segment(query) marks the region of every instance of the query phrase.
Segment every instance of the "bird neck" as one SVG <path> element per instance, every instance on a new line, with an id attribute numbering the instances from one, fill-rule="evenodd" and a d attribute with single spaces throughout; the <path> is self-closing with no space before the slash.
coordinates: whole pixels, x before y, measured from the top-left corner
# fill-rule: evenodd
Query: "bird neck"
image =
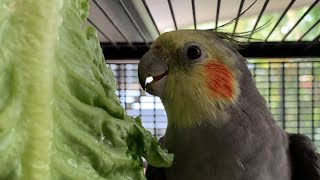
<path id="1" fill-rule="evenodd" d="M 225 109 L 230 103 L 214 99 L 210 95 L 203 85 L 199 78 L 189 79 L 183 79 L 178 76 L 174 77 L 169 77 L 167 83 L 166 88 L 171 90 L 170 91 L 166 90 L 165 95 L 161 99 L 166 111 L 168 119 L 168 126 L 179 127 L 185 128 L 198 126 L 204 122 L 207 122 L 215 126 L 218 126 L 224 123 L 224 120 L 228 119 Z"/>

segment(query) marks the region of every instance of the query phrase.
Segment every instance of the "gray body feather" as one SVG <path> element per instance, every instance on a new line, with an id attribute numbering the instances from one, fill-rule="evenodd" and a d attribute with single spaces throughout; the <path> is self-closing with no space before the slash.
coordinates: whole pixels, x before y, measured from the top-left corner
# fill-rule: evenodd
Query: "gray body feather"
<path id="1" fill-rule="evenodd" d="M 205 123 L 193 128 L 177 128 L 168 126 L 167 130 L 162 143 L 168 149 L 170 153 L 174 153 L 175 157 L 173 166 L 166 169 L 159 169 L 152 167 L 148 167 L 147 172 L 147 179 L 152 180 L 162 179 L 165 180 L 269 180 L 297 180 L 304 177 L 310 180 L 319 180 L 320 170 L 319 156 L 311 141 L 304 136 L 300 135 L 289 135 L 283 130 L 277 126 L 271 114 L 266 105 L 265 101 L 256 88 L 252 80 L 249 70 L 243 66 L 243 75 L 239 81 L 241 93 L 237 103 L 227 109 L 230 118 L 224 125 L 217 127 Z"/>
<path id="2" fill-rule="evenodd" d="M 292 180 L 320 180 L 320 156 L 317 152 L 316 148 L 310 139 L 304 135 L 300 134 L 288 134 L 289 138 L 289 142 L 291 162 L 292 176 Z"/>
<path id="3" fill-rule="evenodd" d="M 317 152 L 316 148 L 310 139 L 304 135 L 298 134 L 288 134 L 289 144 L 289 156 L 290 162 L 291 180 L 320 180 L 320 156 Z M 149 180 L 167 180 L 166 174 L 166 170 L 162 168 L 156 168 L 149 165 L 146 172 L 146 178 Z M 191 179 L 194 177 L 191 176 L 186 179 Z M 164 143 L 163 139 L 160 143 Z M 205 163 L 207 162 L 202 162 Z"/>

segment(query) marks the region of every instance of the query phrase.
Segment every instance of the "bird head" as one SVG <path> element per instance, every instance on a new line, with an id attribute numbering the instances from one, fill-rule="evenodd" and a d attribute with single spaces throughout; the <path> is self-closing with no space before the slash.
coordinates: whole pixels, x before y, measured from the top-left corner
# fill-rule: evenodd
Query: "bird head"
<path id="1" fill-rule="evenodd" d="M 231 39 L 223 34 L 207 30 L 179 30 L 165 33 L 159 36 L 150 48 L 150 50 L 142 57 L 138 66 L 138 74 L 141 87 L 151 94 L 160 97 L 166 110 L 170 123 L 177 126 L 188 127 L 193 126 L 200 123 L 209 116 L 219 117 L 224 114 L 224 109 L 236 102 L 240 91 L 239 84 L 239 79 L 242 73 L 242 69 L 246 68 L 245 61 L 238 52 Z M 147 77 L 152 77 L 152 82 L 146 82 Z M 218 119 L 215 123 L 221 123 Z"/>

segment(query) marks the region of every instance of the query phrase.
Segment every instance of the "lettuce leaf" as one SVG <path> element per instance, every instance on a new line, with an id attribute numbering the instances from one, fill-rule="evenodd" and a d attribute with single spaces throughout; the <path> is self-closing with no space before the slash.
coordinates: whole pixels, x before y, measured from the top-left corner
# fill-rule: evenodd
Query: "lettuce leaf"
<path id="1" fill-rule="evenodd" d="M 103 55 L 99 45 L 95 29 L 85 25 L 89 6 L 87 0 L 0 0 L 0 179 L 23 179 L 28 180 L 65 179 L 111 179 L 115 180 L 126 179 L 144 179 L 142 160 L 143 156 L 151 164 L 157 167 L 167 167 L 171 165 L 173 157 L 160 147 L 156 139 L 146 130 L 142 126 L 139 118 L 135 119 L 126 115 L 125 111 L 121 106 L 115 93 L 116 83 L 110 67 L 105 64 Z"/>

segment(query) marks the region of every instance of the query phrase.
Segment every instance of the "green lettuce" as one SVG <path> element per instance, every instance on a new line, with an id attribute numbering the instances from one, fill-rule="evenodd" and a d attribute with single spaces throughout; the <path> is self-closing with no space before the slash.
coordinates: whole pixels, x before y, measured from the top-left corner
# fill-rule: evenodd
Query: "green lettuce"
<path id="1" fill-rule="evenodd" d="M 114 180 L 129 179 L 144 179 L 142 160 L 142 156 L 151 164 L 157 167 L 167 167 L 171 165 L 173 157 L 160 147 L 156 139 L 146 130 L 142 126 L 139 118 L 135 119 L 126 115 L 125 111 L 121 106 L 115 93 L 116 84 L 112 71 L 105 63 L 101 48 L 97 39 L 97 34 L 95 29 L 86 25 L 86 20 L 88 13 L 88 0 L 0 0 L 0 179 L 14 179 L 36 180 L 57 179 L 61 180 L 74 179 L 110 179 Z"/>

